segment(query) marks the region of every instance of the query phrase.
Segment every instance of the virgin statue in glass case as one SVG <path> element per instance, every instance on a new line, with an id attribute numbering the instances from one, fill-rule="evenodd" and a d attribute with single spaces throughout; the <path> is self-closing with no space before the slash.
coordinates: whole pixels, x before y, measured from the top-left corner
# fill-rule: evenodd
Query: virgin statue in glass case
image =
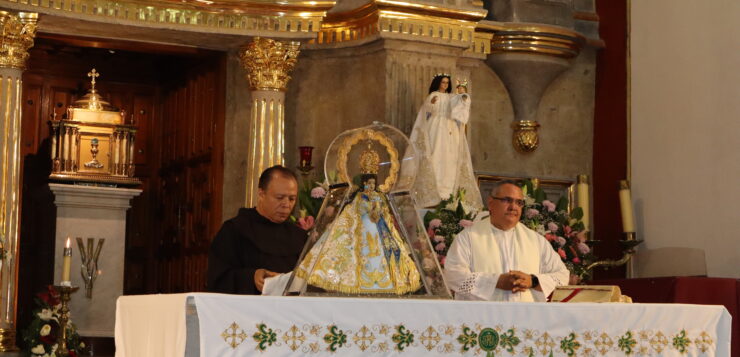
<path id="1" fill-rule="evenodd" d="M 408 189 L 413 183 L 413 178 L 400 175 L 401 160 L 414 161 L 414 151 L 403 134 L 391 126 L 379 124 L 341 133 L 331 145 L 326 156 L 325 169 L 330 185 L 330 189 L 319 213 L 315 227 L 309 233 L 309 238 L 303 253 L 286 288 L 285 295 L 410 296 L 450 297 L 434 253 Z M 404 157 L 400 158 L 398 152 L 405 152 Z"/>

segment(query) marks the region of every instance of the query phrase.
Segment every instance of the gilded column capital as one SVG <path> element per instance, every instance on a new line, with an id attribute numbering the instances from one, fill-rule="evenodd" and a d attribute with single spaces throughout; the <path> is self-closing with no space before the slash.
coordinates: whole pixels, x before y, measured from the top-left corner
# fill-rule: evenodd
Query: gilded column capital
<path id="1" fill-rule="evenodd" d="M 286 91 L 287 85 L 290 79 L 290 73 L 295 66 L 298 57 L 300 42 L 282 42 L 264 38 L 255 37 L 253 41 L 242 47 L 239 51 L 239 57 L 242 65 L 247 72 L 247 76 L 252 90 L 261 90 Z"/>
<path id="2" fill-rule="evenodd" d="M 26 13 L 22 12 L 17 15 L 6 11 L 0 11 L 0 27 L 2 27 L 2 34 L 0 34 L 0 68 L 14 68 L 24 70 L 26 66 L 26 61 L 29 56 L 28 50 L 33 46 L 37 27 L 38 17 L 38 13 Z"/>

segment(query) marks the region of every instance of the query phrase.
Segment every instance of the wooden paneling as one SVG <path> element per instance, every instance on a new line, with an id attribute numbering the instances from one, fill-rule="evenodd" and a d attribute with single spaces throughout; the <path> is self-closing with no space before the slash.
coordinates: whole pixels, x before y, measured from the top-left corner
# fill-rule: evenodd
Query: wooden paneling
<path id="1" fill-rule="evenodd" d="M 158 269 L 159 273 L 158 286 L 160 292 L 204 291 L 208 247 L 220 224 L 220 210 L 223 133 L 223 91 L 224 63 L 220 58 L 198 64 L 190 69 L 186 81 L 174 83 L 163 95 L 162 146 L 161 164 L 159 172 L 159 210 L 156 215 L 161 222 L 160 240 L 157 252 Z"/>
<path id="2" fill-rule="evenodd" d="M 204 290 L 207 249 L 220 224 L 222 179 L 225 55 L 219 52 L 185 49 L 180 53 L 172 45 L 160 53 L 157 46 L 141 46 L 143 53 L 138 53 L 136 44 L 111 42 L 111 47 L 105 48 L 106 40 L 95 40 L 93 47 L 83 47 L 91 41 L 41 34 L 31 52 L 28 69 L 24 74 L 22 140 L 24 171 L 22 204 L 18 309 L 21 327 L 29 321 L 35 293 L 54 281 L 53 270 L 56 210 L 53 203 L 54 197 L 48 187 L 50 170 L 49 121 L 56 114 L 58 119 L 65 115 L 67 106 L 86 93 L 89 86 L 88 71 L 94 67 L 101 73 L 97 87 L 102 96 L 112 104 L 126 111 L 126 122 L 138 126 L 135 148 L 135 174 L 142 182 L 143 193 L 132 200 L 132 207 L 128 212 L 125 255 L 124 294 L 195 291 Z"/>

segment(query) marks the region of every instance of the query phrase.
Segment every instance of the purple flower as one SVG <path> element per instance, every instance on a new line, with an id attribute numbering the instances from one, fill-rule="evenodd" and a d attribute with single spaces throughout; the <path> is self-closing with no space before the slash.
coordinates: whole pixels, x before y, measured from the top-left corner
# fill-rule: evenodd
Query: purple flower
<path id="1" fill-rule="evenodd" d="M 444 250 L 446 248 L 446 244 L 444 242 L 440 242 L 435 246 L 435 250 L 440 252 Z"/>
<path id="2" fill-rule="evenodd" d="M 440 219 L 432 219 L 429 223 L 429 228 L 433 229 L 438 227 L 441 226 L 442 223 Z"/>
<path id="3" fill-rule="evenodd" d="M 445 238 L 444 236 L 436 235 L 433 238 L 434 242 L 437 243 L 442 242 L 446 239 Z"/>
<path id="4" fill-rule="evenodd" d="M 566 240 L 566 239 L 560 236 L 559 235 L 556 239 L 558 243 L 561 247 L 565 245 L 567 241 Z"/>
<path id="5" fill-rule="evenodd" d="M 544 200 L 542 203 L 543 206 L 550 212 L 554 212 L 556 208 L 556 205 L 552 202 L 548 200 Z"/>
<path id="6" fill-rule="evenodd" d="M 582 242 L 579 242 L 577 246 L 578 250 L 583 254 L 586 254 L 590 252 L 590 247 L 586 244 Z"/>
<path id="7" fill-rule="evenodd" d="M 319 186 L 317 186 L 311 190 L 311 197 L 314 198 L 318 198 L 316 199 L 322 198 L 326 195 L 326 191 L 323 187 Z"/>
<path id="8" fill-rule="evenodd" d="M 469 220 L 463 219 L 462 218 L 459 222 L 459 225 L 465 228 L 470 227 L 473 225 L 473 222 Z"/>
<path id="9" fill-rule="evenodd" d="M 557 232 L 559 227 L 558 226 L 557 224 L 553 222 L 549 222 L 547 225 L 548 230 L 551 232 Z"/>
<path id="10" fill-rule="evenodd" d="M 527 209 L 526 214 L 525 213 L 527 219 L 528 218 L 530 219 L 536 217 L 538 214 L 539 216 L 539 211 L 535 209 L 531 208 L 529 209 Z"/>

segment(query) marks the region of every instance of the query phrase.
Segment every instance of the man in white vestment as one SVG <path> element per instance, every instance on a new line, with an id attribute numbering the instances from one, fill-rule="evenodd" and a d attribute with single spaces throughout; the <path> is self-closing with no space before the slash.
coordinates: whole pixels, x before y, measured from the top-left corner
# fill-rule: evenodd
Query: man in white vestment
<path id="1" fill-rule="evenodd" d="M 455 293 L 455 298 L 461 300 L 518 301 L 546 301 L 546 297 L 558 286 L 568 284 L 569 272 L 559 256 L 545 238 L 519 222 L 525 201 L 521 188 L 511 181 L 501 181 L 493 189 L 487 200 L 487 205 L 490 212 L 490 219 L 484 219 L 467 228 L 457 235 L 450 248 L 446 257 L 444 273 L 449 286 Z"/>

